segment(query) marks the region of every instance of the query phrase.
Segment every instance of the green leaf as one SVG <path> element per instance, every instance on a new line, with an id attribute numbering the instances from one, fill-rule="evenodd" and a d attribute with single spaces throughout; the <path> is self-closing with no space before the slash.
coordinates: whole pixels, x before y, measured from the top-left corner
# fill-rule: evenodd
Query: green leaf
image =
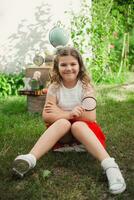
<path id="1" fill-rule="evenodd" d="M 51 175 L 51 171 L 47 170 L 44 170 L 43 173 L 43 178 L 47 178 Z"/>

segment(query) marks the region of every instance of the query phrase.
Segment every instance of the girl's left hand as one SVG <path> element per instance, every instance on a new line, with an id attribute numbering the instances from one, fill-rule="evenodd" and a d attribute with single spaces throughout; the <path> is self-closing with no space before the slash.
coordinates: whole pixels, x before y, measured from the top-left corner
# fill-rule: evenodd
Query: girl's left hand
<path id="1" fill-rule="evenodd" d="M 82 117 L 81 116 L 84 111 L 84 110 L 81 106 L 77 106 L 71 111 L 70 116 L 70 118 L 78 117 Z"/>

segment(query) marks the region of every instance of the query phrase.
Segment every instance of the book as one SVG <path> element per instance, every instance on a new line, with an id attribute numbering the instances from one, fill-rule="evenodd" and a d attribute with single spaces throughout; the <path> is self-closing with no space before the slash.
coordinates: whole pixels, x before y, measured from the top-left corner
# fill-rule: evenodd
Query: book
<path id="1" fill-rule="evenodd" d="M 18 91 L 19 96 L 20 95 L 28 95 L 35 96 L 39 96 L 47 94 L 47 89 L 37 90 L 22 90 L 24 89 Z"/>

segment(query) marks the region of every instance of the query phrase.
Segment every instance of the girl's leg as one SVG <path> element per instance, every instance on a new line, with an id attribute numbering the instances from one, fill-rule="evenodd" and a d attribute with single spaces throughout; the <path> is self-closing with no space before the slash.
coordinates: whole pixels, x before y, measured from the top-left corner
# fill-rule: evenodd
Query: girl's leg
<path id="1" fill-rule="evenodd" d="M 59 119 L 61 120 L 58 120 L 49 127 L 38 140 L 34 146 L 28 154 L 17 156 L 13 163 L 13 173 L 18 176 L 22 178 L 24 175 L 25 174 L 36 165 L 36 160 L 37 160 L 43 155 L 49 151 L 59 139 L 65 135 L 70 129 L 71 128 L 71 124 L 68 120 L 64 119 Z"/>
<path id="2" fill-rule="evenodd" d="M 96 158 L 100 161 L 105 160 L 103 159 L 111 157 L 109 155 L 96 136 L 90 128 L 89 130 L 89 127 L 83 122 L 78 121 L 78 122 L 73 123 L 71 129 L 71 131 L 74 137 L 79 141 L 84 144 L 84 145 L 89 153 L 90 153 Z"/>
<path id="3" fill-rule="evenodd" d="M 30 154 L 33 154 L 36 158 L 37 160 L 43 155 L 49 151 L 59 139 L 63 137 L 70 129 L 71 128 L 71 124 L 68 120 L 64 119 L 60 119 L 58 120 L 50 126 L 38 140 L 32 149 L 31 148 Z"/>
<path id="4" fill-rule="evenodd" d="M 118 194 L 123 192 L 126 188 L 125 180 L 124 179 L 120 171 L 119 167 L 115 161 L 114 158 L 111 158 L 96 136 L 88 126 L 83 122 L 82 122 L 79 121 L 72 124 L 71 131 L 75 138 L 79 140 L 80 142 L 84 144 L 88 152 L 89 152 L 101 162 L 101 165 L 104 170 L 106 173 L 108 179 L 109 185 L 109 191 L 113 194 Z"/>

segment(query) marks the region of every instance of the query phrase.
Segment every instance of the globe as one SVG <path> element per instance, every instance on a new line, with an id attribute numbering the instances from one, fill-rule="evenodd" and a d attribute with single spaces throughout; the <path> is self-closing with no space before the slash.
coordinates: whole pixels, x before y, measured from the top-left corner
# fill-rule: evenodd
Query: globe
<path id="1" fill-rule="evenodd" d="M 68 43 L 69 39 L 69 35 L 63 28 L 59 27 L 55 27 L 51 29 L 49 33 L 49 40 L 53 47 L 62 46 L 64 46 Z"/>

